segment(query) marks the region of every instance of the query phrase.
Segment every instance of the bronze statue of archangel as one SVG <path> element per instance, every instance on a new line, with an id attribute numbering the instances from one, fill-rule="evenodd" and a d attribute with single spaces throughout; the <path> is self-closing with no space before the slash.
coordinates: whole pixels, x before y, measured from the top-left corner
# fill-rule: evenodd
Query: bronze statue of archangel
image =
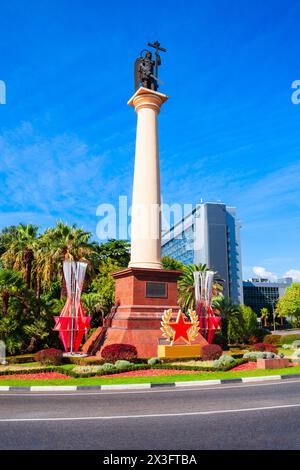
<path id="1" fill-rule="evenodd" d="M 160 47 L 160 43 L 157 41 L 152 44 L 148 42 L 148 46 L 155 48 L 155 60 L 152 59 L 152 54 L 149 50 L 145 49 L 140 52 L 140 57 L 136 59 L 134 69 L 134 79 L 135 91 L 141 86 L 156 91 L 158 88 L 158 82 L 162 83 L 158 78 L 158 68 L 161 64 L 161 59 L 158 50 L 166 52 L 165 48 Z"/>

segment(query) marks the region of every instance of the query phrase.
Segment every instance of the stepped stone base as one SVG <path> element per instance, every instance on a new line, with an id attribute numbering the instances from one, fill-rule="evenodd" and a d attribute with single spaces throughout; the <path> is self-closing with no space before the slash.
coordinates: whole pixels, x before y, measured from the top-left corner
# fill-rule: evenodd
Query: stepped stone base
<path id="1" fill-rule="evenodd" d="M 101 333 L 102 337 L 101 344 L 96 354 L 97 356 L 101 356 L 102 349 L 109 344 L 120 343 L 124 343 L 134 345 L 137 349 L 139 357 L 148 358 L 157 356 L 158 339 L 163 336 L 160 330 L 162 315 L 165 309 L 172 308 L 175 320 L 178 309 L 178 300 L 177 281 L 181 274 L 181 271 L 176 271 L 156 269 L 136 268 L 132 267 L 112 274 L 116 281 L 115 292 L 116 307 L 113 307 L 115 311 L 110 314 Z"/>

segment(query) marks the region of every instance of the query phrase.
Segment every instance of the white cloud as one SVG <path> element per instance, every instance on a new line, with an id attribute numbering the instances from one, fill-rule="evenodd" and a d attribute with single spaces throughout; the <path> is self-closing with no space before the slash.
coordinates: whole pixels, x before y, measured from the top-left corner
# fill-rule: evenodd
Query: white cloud
<path id="1" fill-rule="evenodd" d="M 266 278 L 270 280 L 274 280 L 274 282 L 277 278 L 277 275 L 271 272 L 266 270 L 266 268 L 258 266 L 254 266 L 252 269 L 252 270 L 257 277 L 262 278 Z"/>
<path id="2" fill-rule="evenodd" d="M 292 277 L 293 279 L 293 281 L 300 282 L 300 270 L 294 269 L 289 269 L 284 275 L 284 277 Z"/>
<path id="3" fill-rule="evenodd" d="M 279 276 L 273 272 L 269 271 L 264 267 L 260 266 L 254 266 L 252 269 L 253 273 L 259 278 L 266 278 L 270 280 L 271 281 L 275 281 L 281 278 L 289 277 L 293 279 L 294 282 L 300 282 L 300 270 L 296 269 L 290 269 L 284 273 L 285 274 Z"/>
<path id="4" fill-rule="evenodd" d="M 94 230 L 98 221 L 96 214 L 96 208 L 101 203 L 112 201 L 116 193 L 127 194 L 129 183 L 129 173 L 127 161 L 124 169 L 114 163 L 121 153 L 129 153 L 128 146 L 114 148 L 114 154 L 112 159 L 112 150 L 108 147 L 101 152 L 87 144 L 76 136 L 65 134 L 48 137 L 40 133 L 29 122 L 25 122 L 16 129 L 3 131 L 0 135 L 0 157 L 1 161 L 0 174 L 0 226 L 12 224 L 40 222 L 40 225 L 52 224 L 56 220 L 61 219 L 70 223 L 74 222 L 85 225 Z"/>

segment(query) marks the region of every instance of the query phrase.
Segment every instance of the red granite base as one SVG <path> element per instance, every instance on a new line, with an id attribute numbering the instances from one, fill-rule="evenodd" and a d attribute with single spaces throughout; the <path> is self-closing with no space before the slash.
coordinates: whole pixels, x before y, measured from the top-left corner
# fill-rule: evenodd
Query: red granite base
<path id="1" fill-rule="evenodd" d="M 157 351 L 158 339 L 163 337 L 160 330 L 162 315 L 165 309 L 172 308 L 175 317 L 178 311 L 178 300 L 177 281 L 182 271 L 161 270 L 138 268 L 129 268 L 112 274 L 116 281 L 115 292 L 115 299 L 116 305 L 106 322 L 105 329 L 102 333 L 103 338 L 96 353 L 99 357 L 104 346 L 115 343 L 121 343 L 132 344 L 137 348 L 138 356 L 148 358 L 157 356 Z M 159 297 L 149 297 L 147 290 L 149 284 L 163 283 L 165 288 L 164 294 Z"/>

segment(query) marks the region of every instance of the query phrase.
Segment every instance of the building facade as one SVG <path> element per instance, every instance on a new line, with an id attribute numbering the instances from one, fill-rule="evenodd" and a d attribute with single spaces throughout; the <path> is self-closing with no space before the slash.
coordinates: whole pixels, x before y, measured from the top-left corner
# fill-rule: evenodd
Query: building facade
<path id="1" fill-rule="evenodd" d="M 277 303 L 279 298 L 285 293 L 286 288 L 292 284 L 292 278 L 286 278 L 280 279 L 276 282 L 273 282 L 267 279 L 261 279 L 255 278 L 243 282 L 244 304 L 250 307 L 259 315 L 262 308 L 267 308 L 271 314 Z"/>
<path id="2" fill-rule="evenodd" d="M 222 203 L 201 203 L 189 214 L 183 219 L 177 223 L 169 230 L 163 234 L 162 241 L 162 256 L 169 256 L 187 264 L 191 263 L 200 264 L 198 263 L 207 264 L 212 270 L 217 271 L 218 275 L 224 280 L 224 295 L 230 297 L 233 302 L 239 303 L 243 303 L 242 269 L 241 260 L 240 227 L 240 223 L 236 216 L 236 209 L 228 206 Z"/>

